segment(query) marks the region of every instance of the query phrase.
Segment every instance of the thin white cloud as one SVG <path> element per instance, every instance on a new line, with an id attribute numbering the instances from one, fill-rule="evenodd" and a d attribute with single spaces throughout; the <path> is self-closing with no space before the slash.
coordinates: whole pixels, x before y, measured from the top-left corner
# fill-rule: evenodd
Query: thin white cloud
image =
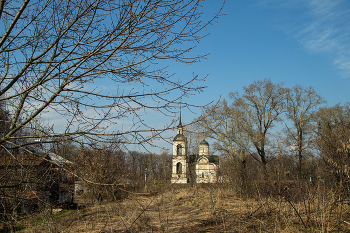
<path id="1" fill-rule="evenodd" d="M 306 13 L 310 21 L 304 23 L 303 27 L 296 36 L 296 39 L 306 47 L 310 51 L 314 53 L 323 53 L 329 56 L 336 68 L 340 71 L 340 75 L 347 78 L 350 77 L 350 6 L 347 1 L 312 0 L 314 1 L 306 1 L 305 4 L 307 9 Z"/>
<path id="2" fill-rule="evenodd" d="M 350 76 L 350 2 L 346 0 L 305 0 L 303 1 L 287 1 L 277 2 L 265 1 L 264 7 L 277 12 L 277 26 L 283 30 L 284 32 L 293 37 L 300 43 L 310 52 L 316 54 L 323 54 L 329 57 L 339 72 L 342 77 L 349 78 Z"/>

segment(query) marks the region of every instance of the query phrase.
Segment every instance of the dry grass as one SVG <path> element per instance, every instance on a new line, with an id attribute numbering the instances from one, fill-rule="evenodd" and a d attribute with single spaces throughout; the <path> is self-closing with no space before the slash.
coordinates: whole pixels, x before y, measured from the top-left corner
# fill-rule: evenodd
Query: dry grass
<path id="1" fill-rule="evenodd" d="M 331 231 L 342 232 L 350 232 L 350 206 L 342 204 L 332 204 L 332 197 L 326 201 L 321 202 L 317 198 L 307 202 L 292 203 L 278 197 L 252 200 L 237 199 L 228 188 L 214 185 L 192 187 L 184 186 L 173 187 L 162 193 L 151 196 L 134 195 L 123 201 L 97 205 L 81 210 L 71 210 L 52 215 L 38 221 L 32 221 L 23 232 L 307 232 L 327 232 Z"/>

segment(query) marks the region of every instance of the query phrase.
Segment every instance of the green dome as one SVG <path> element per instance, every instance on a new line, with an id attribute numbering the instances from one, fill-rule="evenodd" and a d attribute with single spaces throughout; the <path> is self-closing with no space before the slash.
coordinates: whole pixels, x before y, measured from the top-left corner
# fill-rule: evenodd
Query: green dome
<path id="1" fill-rule="evenodd" d="M 199 145 L 204 145 L 209 146 L 209 144 L 206 140 L 202 140 L 204 141 L 201 141 Z"/>

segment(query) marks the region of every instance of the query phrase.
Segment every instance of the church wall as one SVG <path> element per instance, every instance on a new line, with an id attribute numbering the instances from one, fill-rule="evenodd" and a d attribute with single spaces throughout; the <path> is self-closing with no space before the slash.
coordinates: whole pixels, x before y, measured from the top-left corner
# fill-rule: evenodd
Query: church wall
<path id="1" fill-rule="evenodd" d="M 208 146 L 204 145 L 199 145 L 199 156 L 208 155 L 209 154 L 209 150 Z"/>
<path id="2" fill-rule="evenodd" d="M 184 156 L 180 156 L 176 158 L 173 158 L 172 171 L 172 183 L 187 183 L 187 170 L 188 170 L 186 158 Z M 181 174 L 178 174 L 177 171 L 177 164 L 180 163 L 181 163 L 182 170 Z"/>
<path id="3" fill-rule="evenodd" d="M 173 152 L 172 171 L 172 177 L 171 182 L 174 183 L 188 183 L 187 177 L 188 169 L 186 147 L 186 142 L 184 141 L 174 141 L 173 144 Z M 181 174 L 178 174 L 177 171 L 177 164 L 180 163 L 181 163 L 182 170 Z M 182 146 L 181 153 L 179 156 L 177 153 L 177 146 L 180 144 Z"/>
<path id="4" fill-rule="evenodd" d="M 183 141 L 174 141 L 173 144 L 173 156 L 180 156 L 178 155 L 177 154 L 177 149 L 178 145 L 181 145 L 182 146 L 181 155 L 182 156 L 186 156 L 186 143 Z"/>
<path id="5" fill-rule="evenodd" d="M 212 163 L 209 163 L 203 164 L 198 163 L 197 162 L 195 171 L 196 175 L 196 183 L 215 183 L 216 181 L 216 171 L 217 167 L 216 165 Z"/>

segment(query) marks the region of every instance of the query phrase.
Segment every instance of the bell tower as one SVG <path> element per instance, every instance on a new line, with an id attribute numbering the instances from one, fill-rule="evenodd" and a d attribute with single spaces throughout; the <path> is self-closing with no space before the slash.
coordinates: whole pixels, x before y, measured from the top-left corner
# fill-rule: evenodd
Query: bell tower
<path id="1" fill-rule="evenodd" d="M 181 120 L 181 112 L 180 114 L 180 119 L 179 124 L 177 127 L 177 134 L 174 139 L 173 142 L 173 148 L 172 169 L 172 174 L 171 183 L 188 183 L 187 176 L 188 169 L 187 152 L 187 139 L 183 134 L 183 128 Z"/>

